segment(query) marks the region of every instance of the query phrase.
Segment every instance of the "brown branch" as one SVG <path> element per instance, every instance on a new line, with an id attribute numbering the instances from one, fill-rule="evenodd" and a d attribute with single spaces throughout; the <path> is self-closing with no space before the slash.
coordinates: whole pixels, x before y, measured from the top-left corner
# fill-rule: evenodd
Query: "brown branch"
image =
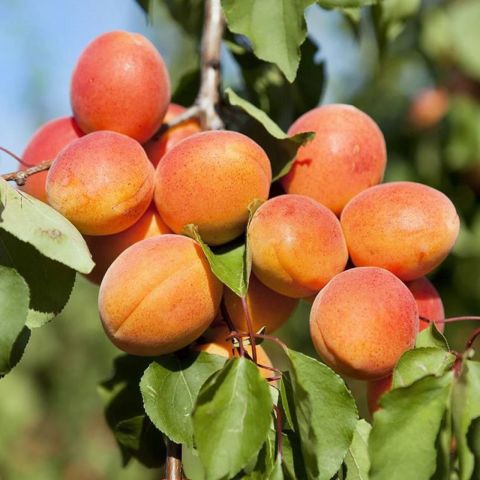
<path id="1" fill-rule="evenodd" d="M 201 43 L 201 86 L 195 103 L 199 109 L 199 118 L 201 123 L 202 129 L 207 130 L 224 129 L 224 124 L 217 112 L 217 108 L 220 100 L 221 71 L 220 66 L 221 43 L 224 29 L 224 19 L 221 4 L 221 0 L 206 0 L 205 5 L 205 17 Z"/>
<path id="2" fill-rule="evenodd" d="M 166 478 L 168 480 L 182 480 L 183 478 L 182 470 L 181 451 L 181 445 L 180 445 L 169 440 L 167 442 L 167 454 L 165 470 Z"/>
<path id="3" fill-rule="evenodd" d="M 255 336 L 255 332 L 254 332 L 251 318 L 247 303 L 245 297 L 241 297 L 242 306 L 246 321 L 249 337 L 252 348 L 252 352 L 253 362 L 257 364 L 257 356 Z"/>
<path id="4" fill-rule="evenodd" d="M 15 172 L 8 173 L 1 176 L 4 180 L 9 181 L 15 181 L 19 187 L 20 186 L 24 185 L 29 177 L 35 174 L 48 170 L 52 164 L 53 160 L 49 160 L 28 168 L 24 170 L 20 170 Z"/>

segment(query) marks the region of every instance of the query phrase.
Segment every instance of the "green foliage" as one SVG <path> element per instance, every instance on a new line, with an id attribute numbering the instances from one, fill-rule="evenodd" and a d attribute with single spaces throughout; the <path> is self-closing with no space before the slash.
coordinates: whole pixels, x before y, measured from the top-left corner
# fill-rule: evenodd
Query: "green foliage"
<path id="1" fill-rule="evenodd" d="M 259 142 L 265 149 L 268 155 L 272 165 L 272 177 L 273 181 L 277 180 L 288 173 L 295 159 L 296 153 L 300 146 L 313 139 L 315 134 L 312 132 L 300 133 L 289 137 L 274 121 L 269 118 L 267 114 L 247 101 L 238 96 L 233 90 L 227 89 L 225 92 L 231 105 L 239 108 L 260 124 L 269 136 L 270 143 Z"/>
<path id="2" fill-rule="evenodd" d="M 166 453 L 163 436 L 151 422 L 145 413 L 139 385 L 141 377 L 151 360 L 144 358 L 125 355 L 116 358 L 112 377 L 101 384 L 99 388 L 100 395 L 105 405 L 105 415 L 107 422 L 111 429 L 122 453 L 123 461 L 125 465 L 129 462 L 131 458 L 135 458 L 148 467 L 157 467 L 163 465 Z"/>
<path id="3" fill-rule="evenodd" d="M 184 355 L 168 355 L 159 358 L 146 369 L 140 383 L 140 389 L 142 393 L 145 411 L 155 426 L 169 438 L 175 442 L 193 446 L 193 429 L 191 414 L 201 387 L 206 380 L 224 365 L 226 359 L 222 357 L 201 352 Z"/>
<path id="4" fill-rule="evenodd" d="M 52 208 L 44 203 L 9 186 L 3 178 L 0 182 L 0 229 L 6 231 L 20 240 L 30 244 L 46 257 L 59 262 L 81 273 L 89 273 L 93 268 L 94 264 L 85 241 L 81 235 L 70 222 Z"/>
<path id="5" fill-rule="evenodd" d="M 261 376 L 255 364 L 244 358 L 235 358 L 228 361 L 225 367 L 208 379 L 201 388 L 193 414 L 194 435 L 199 455 L 206 472 L 206 480 L 220 480 L 224 478 L 231 478 L 247 465 L 251 458 L 259 452 L 267 437 L 271 422 L 272 402 L 267 382 Z"/>
<path id="6" fill-rule="evenodd" d="M 308 479 L 329 480 L 339 469 L 351 443 L 357 423 L 358 414 L 354 400 L 341 378 L 325 365 L 311 358 L 292 350 L 288 350 L 289 365 L 291 384 L 286 384 L 290 412 L 294 412 L 294 430 L 298 434 L 305 468 Z"/>
<path id="7" fill-rule="evenodd" d="M 29 298 L 29 293 L 28 286 L 22 277 L 13 269 L 2 266 L 0 266 L 0 378 L 12 369 L 18 361 L 22 354 L 29 334 L 24 332 L 28 312 Z"/>
<path id="8" fill-rule="evenodd" d="M 244 0 L 240 2 L 233 0 L 222 0 L 222 4 L 229 29 L 234 33 L 246 36 L 250 41 L 256 56 L 262 60 L 277 64 L 290 82 L 294 81 L 300 61 L 300 46 L 305 41 L 307 33 L 304 11 L 315 0 Z"/>
<path id="9" fill-rule="evenodd" d="M 369 476 L 370 460 L 368 454 L 368 440 L 371 429 L 371 425 L 361 418 L 357 423 L 352 442 L 345 458 L 345 463 L 347 470 L 346 480 L 368 480 Z"/>

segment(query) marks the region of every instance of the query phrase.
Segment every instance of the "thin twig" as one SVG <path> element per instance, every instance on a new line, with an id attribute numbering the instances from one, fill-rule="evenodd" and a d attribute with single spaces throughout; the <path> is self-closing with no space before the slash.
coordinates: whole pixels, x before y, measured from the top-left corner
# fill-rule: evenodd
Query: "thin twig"
<path id="1" fill-rule="evenodd" d="M 180 445 L 169 440 L 167 442 L 167 454 L 165 472 L 167 480 L 182 480 L 183 476 L 182 472 L 181 449 L 181 445 Z"/>
<path id="2" fill-rule="evenodd" d="M 173 118 L 168 122 L 162 124 L 161 126 L 151 139 L 151 140 L 155 141 L 159 139 L 162 135 L 168 131 L 168 130 L 199 116 L 200 109 L 197 105 L 193 105 L 187 109 L 179 115 L 178 115 Z"/>
<path id="3" fill-rule="evenodd" d="M 207 130 L 224 129 L 224 123 L 218 114 L 217 109 L 220 99 L 220 93 L 221 73 L 220 66 L 221 44 L 224 28 L 224 19 L 220 0 L 206 0 L 205 5 L 205 13 L 204 28 L 202 33 L 201 46 L 201 86 L 195 104 L 199 107 L 200 111 L 199 117 L 201 123 L 202 129 Z"/>
<path id="4" fill-rule="evenodd" d="M 28 168 L 24 170 L 20 170 L 15 172 L 8 173 L 1 176 L 4 180 L 9 181 L 15 181 L 18 186 L 24 185 L 29 177 L 35 174 L 48 170 L 53 162 L 53 160 L 47 160 L 47 161 L 40 163 L 37 165 Z"/>
<path id="5" fill-rule="evenodd" d="M 245 297 L 241 297 L 241 302 L 247 325 L 248 333 L 250 341 L 252 348 L 252 352 L 253 362 L 257 364 L 257 356 L 255 336 L 255 332 L 254 332 L 251 318 L 247 303 Z"/>
<path id="6" fill-rule="evenodd" d="M 8 155 L 13 158 L 18 162 L 23 165 L 27 167 L 33 166 L 33 165 L 26 162 L 21 158 L 9 150 L 4 147 L 1 147 L 0 145 L 0 151 L 2 151 Z"/>
<path id="7" fill-rule="evenodd" d="M 480 321 L 480 316 L 461 316 L 451 317 L 443 319 L 437 320 L 432 320 L 426 317 L 420 316 L 419 319 L 426 322 L 433 323 L 438 323 L 442 324 L 451 323 L 462 321 Z"/>

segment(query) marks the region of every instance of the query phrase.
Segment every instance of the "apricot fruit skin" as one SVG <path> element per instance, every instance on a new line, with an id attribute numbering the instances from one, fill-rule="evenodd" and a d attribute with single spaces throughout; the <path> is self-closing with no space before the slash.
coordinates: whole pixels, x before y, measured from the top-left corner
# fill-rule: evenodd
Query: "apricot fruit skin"
<path id="1" fill-rule="evenodd" d="M 47 176 L 46 189 L 49 203 L 76 226 L 81 233 L 88 235 L 109 235 L 123 231 L 139 220 L 151 202 L 153 194 L 153 168 L 141 145 L 130 137 L 110 131 L 90 133 L 71 143 L 61 151 L 53 163 Z"/>
<path id="2" fill-rule="evenodd" d="M 176 351 L 186 346 L 198 338 L 208 327 L 216 315 L 222 296 L 223 286 L 213 274 L 199 245 L 191 239 L 178 235 L 166 234 L 138 242 L 126 250 L 115 260 L 107 271 L 100 286 L 99 299 L 99 311 L 103 326 L 110 340 L 120 349 L 130 354 L 144 356 L 162 355 Z"/>
<path id="3" fill-rule="evenodd" d="M 409 114 L 408 115 L 411 126 L 419 130 L 425 130 L 435 126 L 444 118 L 448 111 L 449 107 L 449 96 L 446 90 L 439 88 L 429 88 L 419 92 L 414 98 L 410 106 Z"/>
<path id="4" fill-rule="evenodd" d="M 375 266 L 387 269 L 403 280 L 408 281 L 424 276 L 440 264 L 448 254 L 455 242 L 459 232 L 459 219 L 453 204 L 443 193 L 428 186 L 412 182 L 393 182 L 376 186 L 362 192 L 351 200 L 342 212 L 341 221 L 351 259 L 356 266 Z"/>
<path id="5" fill-rule="evenodd" d="M 184 139 L 196 133 L 201 132 L 201 126 L 197 119 L 191 119 L 189 120 L 169 129 L 165 132 L 157 139 L 152 139 L 146 143 L 144 147 L 148 156 L 155 168 L 163 156 L 175 145 Z M 167 123 L 187 110 L 183 107 L 173 103 L 171 103 L 163 120 L 163 123 Z"/>
<path id="6" fill-rule="evenodd" d="M 313 304 L 310 316 L 310 330 L 313 343 L 317 351 L 326 363 L 337 372 L 358 379 L 369 380 L 381 378 L 391 373 L 395 365 L 403 353 L 414 346 L 419 324 L 417 305 L 412 294 L 402 281 L 386 270 L 374 267 L 361 267 L 347 270 L 334 277 L 320 292 Z"/>
<path id="7" fill-rule="evenodd" d="M 380 379 L 367 382 L 367 398 L 368 408 L 371 414 L 375 412 L 380 409 L 379 401 L 381 397 L 391 389 L 392 383 L 392 375 L 388 375 L 388 376 Z"/>
<path id="8" fill-rule="evenodd" d="M 264 150 L 251 139 L 240 133 L 229 131 L 207 131 L 190 136 L 173 147 L 162 159 L 158 165 L 155 176 L 155 203 L 160 214 L 169 227 L 176 233 L 182 233 L 186 225 L 193 224 L 198 225 L 200 234 L 203 240 L 210 245 L 218 245 L 226 243 L 242 234 L 248 221 L 248 206 L 254 199 L 267 200 L 271 181 L 271 168 L 269 160 Z"/>
<path id="9" fill-rule="evenodd" d="M 253 275 L 251 275 L 246 298 L 246 302 L 254 333 L 265 327 L 265 332 L 268 334 L 274 331 L 283 325 L 288 319 L 297 305 L 298 300 L 282 295 L 268 288 Z M 224 305 L 235 328 L 242 332 L 248 332 L 248 326 L 242 303 L 241 298 L 229 289 L 225 289 L 224 296 Z"/>
<path id="10" fill-rule="evenodd" d="M 125 230 L 116 234 L 103 236 L 84 236 L 90 250 L 95 266 L 92 272 L 86 276 L 94 283 L 100 284 L 107 270 L 116 258 L 125 250 L 132 245 L 144 239 L 173 232 L 166 225 L 161 218 L 154 205 L 152 204 L 137 222 Z"/>
<path id="11" fill-rule="evenodd" d="M 433 321 L 437 329 L 443 334 L 445 324 L 440 321 L 445 320 L 445 314 L 443 304 L 440 295 L 431 282 L 425 276 L 407 283 L 407 286 L 412 293 L 416 301 L 420 318 L 423 317 Z M 430 322 L 420 319 L 419 331 L 421 331 L 428 327 L 429 323 Z"/>
<path id="12" fill-rule="evenodd" d="M 287 193 L 307 195 L 321 203 L 338 215 L 350 199 L 363 190 L 381 182 L 383 178 L 387 159 L 385 139 L 377 124 L 365 113 L 351 105 L 331 104 L 313 109 L 301 116 L 290 128 L 288 133 L 292 135 L 304 132 L 315 132 L 315 138 L 298 150 L 296 159 L 290 172 L 280 180 Z"/>
<path id="13" fill-rule="evenodd" d="M 221 327 L 216 327 L 213 333 L 213 337 L 211 342 L 195 345 L 193 349 L 196 351 L 217 355 L 230 359 L 235 357 L 239 357 L 238 349 L 234 349 L 232 341 L 227 339 L 229 333 L 228 329 Z M 261 366 L 272 367 L 271 361 L 264 349 L 259 344 L 256 347 L 257 362 L 260 366 L 258 367 L 259 372 L 263 378 L 267 379 L 275 376 L 275 372 L 267 368 L 262 368 Z M 252 357 L 252 349 L 251 345 L 245 345 L 245 349 L 249 356 Z"/>
<path id="14" fill-rule="evenodd" d="M 294 298 L 307 297 L 319 291 L 332 278 L 344 269 L 348 259 L 348 252 L 339 221 L 331 211 L 311 198 L 299 195 L 282 195 L 266 201 L 254 214 L 248 230 L 248 238 L 252 259 L 252 270 L 259 280 L 271 289 L 281 294 Z"/>
<path id="15" fill-rule="evenodd" d="M 73 118 L 74 117 L 61 117 L 43 124 L 34 134 L 30 140 L 23 154 L 22 159 L 26 165 L 19 165 L 20 170 L 24 170 L 30 166 L 34 166 L 46 161 L 53 160 L 65 146 L 84 135 Z M 45 189 L 45 185 L 47 174 L 47 170 L 36 174 L 29 177 L 24 185 L 20 187 L 21 190 L 44 202 L 47 202 L 47 197 Z"/>
<path id="16" fill-rule="evenodd" d="M 70 99 L 75 118 L 83 131 L 87 133 L 99 130 L 110 130 L 125 134 L 143 143 L 149 139 L 159 128 L 167 110 L 170 99 L 170 82 L 168 72 L 162 57 L 151 42 L 142 35 L 123 31 L 113 31 L 102 34 L 91 42 L 82 53 L 73 72 L 71 83 Z"/>

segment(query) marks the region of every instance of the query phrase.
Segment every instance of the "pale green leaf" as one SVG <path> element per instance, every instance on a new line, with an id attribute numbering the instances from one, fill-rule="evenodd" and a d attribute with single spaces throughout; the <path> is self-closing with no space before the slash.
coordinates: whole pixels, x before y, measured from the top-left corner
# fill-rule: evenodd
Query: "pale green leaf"
<path id="1" fill-rule="evenodd" d="M 369 480 L 369 473 L 370 463 L 368 452 L 368 440 L 371 429 L 371 425 L 361 418 L 357 423 L 352 442 L 345 458 L 345 464 L 347 468 L 347 473 L 346 480 Z"/>

